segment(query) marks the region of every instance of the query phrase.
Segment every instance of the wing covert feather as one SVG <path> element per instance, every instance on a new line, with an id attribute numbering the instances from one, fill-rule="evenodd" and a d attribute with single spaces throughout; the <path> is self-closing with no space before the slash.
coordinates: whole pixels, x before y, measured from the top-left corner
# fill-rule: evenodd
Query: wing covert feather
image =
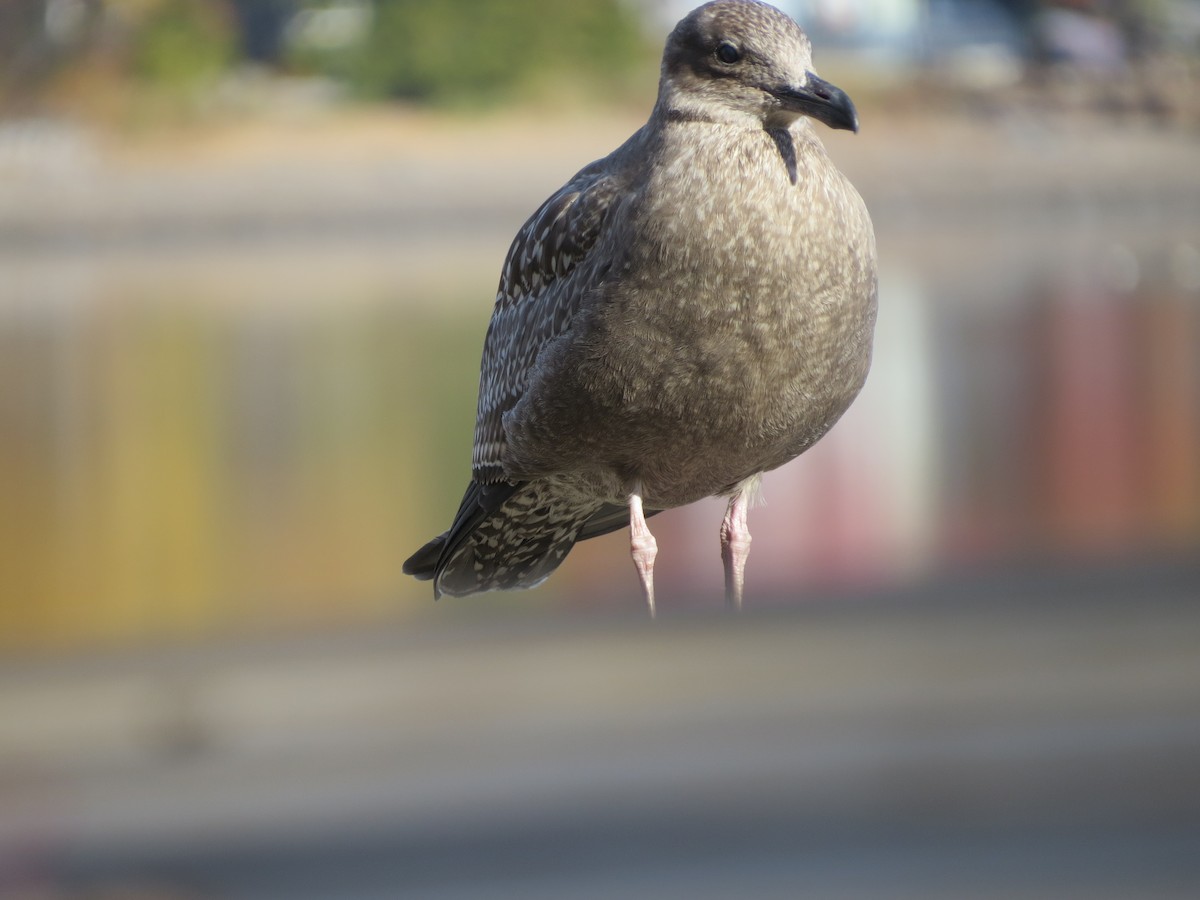
<path id="1" fill-rule="evenodd" d="M 603 281 L 609 266 L 598 261 L 592 252 L 599 243 L 611 210 L 621 195 L 619 180 L 605 171 L 604 160 L 588 166 L 542 204 L 518 232 L 507 254 L 483 351 L 473 461 L 473 477 L 483 484 L 504 479 L 502 460 L 505 442 L 501 416 L 516 404 L 526 389 L 529 375 L 543 346 L 568 330 L 584 296 Z"/>

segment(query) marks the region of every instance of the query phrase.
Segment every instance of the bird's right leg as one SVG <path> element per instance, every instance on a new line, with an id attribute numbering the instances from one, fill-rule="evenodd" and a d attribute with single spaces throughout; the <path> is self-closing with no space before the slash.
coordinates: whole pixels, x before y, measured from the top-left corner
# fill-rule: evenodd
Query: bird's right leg
<path id="1" fill-rule="evenodd" d="M 740 611 L 743 603 L 744 571 L 750 547 L 751 537 L 747 523 L 747 514 L 750 492 L 756 488 L 742 485 L 730 499 L 720 532 L 721 552 L 725 572 L 726 600 L 727 607 Z"/>
<path id="2" fill-rule="evenodd" d="M 643 511 L 641 492 L 642 488 L 639 484 L 629 496 L 631 547 L 631 554 L 639 576 L 651 618 L 656 615 L 653 586 L 653 568 L 657 550 L 657 542 L 647 525 Z"/>

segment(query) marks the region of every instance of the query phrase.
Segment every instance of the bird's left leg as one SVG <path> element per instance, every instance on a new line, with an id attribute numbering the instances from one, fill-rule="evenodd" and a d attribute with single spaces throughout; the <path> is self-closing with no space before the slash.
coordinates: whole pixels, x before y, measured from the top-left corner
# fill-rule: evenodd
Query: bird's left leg
<path id="1" fill-rule="evenodd" d="M 747 522 L 747 513 L 753 488 L 743 484 L 730 499 L 720 530 L 721 552 L 725 573 L 726 605 L 741 610 L 743 601 L 744 570 L 749 551 L 751 540 Z"/>
<path id="2" fill-rule="evenodd" d="M 632 557 L 639 576 L 651 618 L 655 617 L 656 612 L 655 608 L 653 584 L 653 568 L 657 550 L 657 541 L 649 530 L 644 516 L 641 492 L 642 488 L 639 484 L 631 493 L 629 498 L 631 549 Z"/>

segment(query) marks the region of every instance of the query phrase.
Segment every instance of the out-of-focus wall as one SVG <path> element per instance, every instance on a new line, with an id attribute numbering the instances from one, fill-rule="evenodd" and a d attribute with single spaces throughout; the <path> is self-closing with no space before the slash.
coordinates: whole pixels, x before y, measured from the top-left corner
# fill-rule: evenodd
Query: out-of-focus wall
<path id="1" fill-rule="evenodd" d="M 3 473 L 1 631 L 12 646 L 390 617 L 429 607 L 427 590 L 399 574 L 402 557 L 447 524 L 467 473 L 479 347 L 506 242 L 530 207 L 584 159 L 616 143 L 632 119 L 583 126 L 366 119 L 230 133 L 207 147 L 160 146 L 127 156 L 90 145 L 72 164 L 9 160 L 0 247 L 7 275 L 0 289 L 0 469 Z M 970 563 L 1003 566 L 1036 557 L 1078 560 L 1190 552 L 1200 545 L 1200 378 L 1197 374 L 1200 196 L 1186 135 L 1130 140 L 1096 123 L 1079 132 L 1013 136 L 994 122 L 928 118 L 920 128 L 868 111 L 863 135 L 830 144 L 874 208 L 883 264 L 876 365 L 862 398 L 822 445 L 767 479 L 764 506 L 755 510 L 751 586 L 762 597 L 792 598 L 807 587 L 890 583 Z M 715 503 L 658 517 L 663 591 L 693 605 L 719 602 Z M 635 588 L 621 538 L 585 545 L 530 603 L 606 602 Z M 1117 177 L 1142 151 L 1157 162 L 1153 172 L 1122 182 Z M 936 178 L 925 169 L 930 143 L 949 161 Z M 289 160 L 287 146 L 307 142 L 309 148 Z"/>
<path id="2" fill-rule="evenodd" d="M 143 122 L 144 82 L 108 124 L 80 111 L 92 73 L 111 95 L 129 86 L 82 49 L 77 67 L 59 65 L 92 26 L 129 39 L 110 58 L 137 61 L 138 23 L 184 3 L 45 5 L 46 18 L 21 25 L 59 49 L 43 80 L 8 75 L 7 84 L 38 85 L 40 106 L 10 105 L 0 136 L 0 645 L 12 649 L 392 619 L 432 609 L 428 588 L 400 575 L 401 559 L 448 524 L 468 473 L 478 354 L 503 253 L 525 216 L 575 169 L 617 145 L 644 117 L 650 97 L 601 110 L 528 105 L 501 112 L 432 113 L 404 105 L 349 106 L 291 56 L 265 60 L 273 71 L 231 69 L 188 100 L 183 118 Z M 750 592 L 762 602 L 794 602 L 810 591 L 905 583 L 970 566 L 1003 571 L 1037 561 L 1076 566 L 1194 555 L 1200 547 L 1200 195 L 1194 114 L 1177 92 L 1153 93 L 1155 66 L 1194 65 L 1167 44 L 1162 54 L 1102 73 L 1072 60 L 1028 60 L 993 46 L 990 69 L 969 53 L 882 57 L 868 47 L 819 54 L 823 73 L 850 88 L 862 106 L 863 133 L 822 135 L 874 213 L 882 264 L 876 365 L 863 396 L 832 434 L 803 459 L 766 478 L 766 505 L 754 511 Z M 719 604 L 718 501 L 655 518 L 666 603 Z M 635 603 L 635 581 L 620 534 L 582 546 L 545 587 L 527 597 L 448 601 L 456 609 L 508 602 L 564 606 Z M 232 13 L 192 23 L 228 37 L 241 19 Z M 653 62 L 629 66 L 650 91 Z"/>

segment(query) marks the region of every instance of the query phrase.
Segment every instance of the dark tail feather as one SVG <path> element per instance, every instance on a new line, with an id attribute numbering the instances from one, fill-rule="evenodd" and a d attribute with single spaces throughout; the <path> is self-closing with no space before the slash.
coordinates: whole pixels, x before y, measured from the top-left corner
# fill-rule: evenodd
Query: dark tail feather
<path id="1" fill-rule="evenodd" d="M 581 504 L 576 497 L 564 497 L 554 487 L 543 482 L 485 485 L 470 483 L 451 530 L 427 543 L 404 563 L 404 572 L 423 580 L 434 579 L 435 595 L 463 596 L 486 591 L 530 588 L 538 584 L 559 566 L 576 541 L 580 530 L 600 504 Z"/>
<path id="2" fill-rule="evenodd" d="M 403 563 L 402 571 L 418 580 L 434 580 L 440 570 L 440 564 L 449 544 L 451 552 L 485 519 L 499 509 L 523 484 L 503 482 L 486 485 L 472 480 L 468 486 L 450 529 L 426 543 Z"/>
<path id="3" fill-rule="evenodd" d="M 435 576 L 437 564 L 446 542 L 447 535 L 443 534 L 434 538 L 419 549 L 403 563 L 402 569 L 404 573 L 422 581 L 432 580 Z"/>

